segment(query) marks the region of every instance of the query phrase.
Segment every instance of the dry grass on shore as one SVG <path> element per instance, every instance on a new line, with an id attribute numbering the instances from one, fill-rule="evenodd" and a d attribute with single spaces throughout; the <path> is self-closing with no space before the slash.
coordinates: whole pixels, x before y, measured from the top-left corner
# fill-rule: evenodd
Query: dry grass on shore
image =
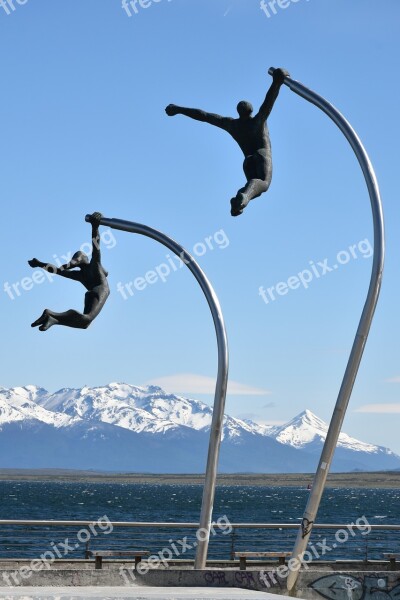
<path id="1" fill-rule="evenodd" d="M 107 483 L 150 483 L 180 485 L 202 485 L 204 481 L 204 476 L 197 474 L 151 474 L 129 473 L 108 473 L 85 471 L 46 469 L 40 470 L 17 469 L 0 469 L 0 481 L 51 481 Z M 306 487 L 313 482 L 313 474 L 252 474 L 241 473 L 237 474 L 222 474 L 218 476 L 218 485 L 231 486 L 243 485 L 250 486 L 289 487 Z M 378 488 L 395 489 L 400 487 L 400 470 L 390 472 L 371 472 L 333 473 L 328 476 L 327 488 Z"/>

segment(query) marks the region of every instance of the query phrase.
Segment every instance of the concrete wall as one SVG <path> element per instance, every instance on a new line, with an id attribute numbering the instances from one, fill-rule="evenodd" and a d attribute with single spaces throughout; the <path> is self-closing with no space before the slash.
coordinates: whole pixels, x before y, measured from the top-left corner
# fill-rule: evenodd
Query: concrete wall
<path id="1" fill-rule="evenodd" d="M 234 569 L 210 569 L 203 571 L 197 571 L 190 569 L 151 569 L 146 573 L 147 565 L 143 562 L 140 575 L 131 564 L 119 563 L 105 563 L 102 570 L 95 570 L 93 563 L 71 564 L 57 564 L 56 568 L 48 566 L 39 570 L 39 564 L 16 562 L 6 565 L 0 564 L 0 587 L 16 586 L 132 586 L 183 587 L 196 586 L 222 589 L 232 587 L 269 592 L 286 595 L 286 578 L 277 576 L 272 570 L 253 569 L 245 571 Z M 335 600 L 391 600 L 400 595 L 400 572 L 383 570 L 338 570 L 333 568 L 311 569 L 300 573 L 294 596 L 308 600 L 320 600 L 324 598 Z"/>

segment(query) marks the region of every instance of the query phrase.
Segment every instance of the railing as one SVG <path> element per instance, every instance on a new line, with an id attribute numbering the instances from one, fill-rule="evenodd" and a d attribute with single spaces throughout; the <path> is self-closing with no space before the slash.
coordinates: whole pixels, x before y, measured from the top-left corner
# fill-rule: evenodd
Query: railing
<path id="1" fill-rule="evenodd" d="M 0 559 L 32 559 L 46 554 L 47 558 L 71 560 L 86 558 L 88 549 L 119 550 L 149 550 L 152 555 L 163 552 L 170 562 L 176 560 L 193 561 L 198 543 L 198 523 L 161 523 L 115 522 L 100 518 L 98 521 L 58 521 L 0 520 Z M 314 526 L 308 549 L 310 561 L 361 560 L 383 560 L 383 553 L 400 552 L 400 525 L 370 525 L 361 527 L 347 524 L 320 524 Z M 234 559 L 234 553 L 240 551 L 291 551 L 300 525 L 292 523 L 231 523 L 222 520 L 212 528 L 209 551 L 209 560 L 227 561 Z"/>

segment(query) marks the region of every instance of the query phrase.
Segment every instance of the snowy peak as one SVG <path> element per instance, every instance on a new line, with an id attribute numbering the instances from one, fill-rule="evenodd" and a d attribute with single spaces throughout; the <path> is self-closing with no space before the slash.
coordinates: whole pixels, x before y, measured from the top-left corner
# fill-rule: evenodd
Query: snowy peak
<path id="1" fill-rule="evenodd" d="M 77 419 L 72 419 L 65 414 L 52 411 L 42 407 L 40 404 L 48 395 L 47 391 L 41 388 L 34 386 L 27 386 L 25 387 L 17 387 L 9 389 L 0 388 L 0 426 L 15 422 L 34 421 L 54 426 L 55 428 L 64 427 L 74 424 Z"/>
<path id="2" fill-rule="evenodd" d="M 325 422 L 314 414 L 313 412 L 307 409 L 295 417 L 292 421 L 292 423 L 298 422 L 299 423 L 304 424 L 308 426 L 318 428 L 322 427 L 322 428 L 326 426 Z"/>
<path id="3" fill-rule="evenodd" d="M 304 448 L 311 445 L 321 444 L 325 441 L 328 430 L 328 424 L 326 423 L 309 410 L 305 410 L 283 426 L 277 427 L 270 433 L 278 442 L 298 448 Z M 362 442 L 343 433 L 339 435 L 338 448 L 340 447 L 358 451 L 373 453 L 379 452 L 380 448 L 376 446 Z"/>
<path id="4" fill-rule="evenodd" d="M 328 427 L 325 422 L 320 419 L 309 410 L 305 410 L 290 421 L 282 426 L 276 427 L 272 433 L 273 437 L 278 441 L 284 444 L 289 444 L 298 448 L 312 442 L 316 439 L 323 440 L 325 439 Z"/>
<path id="5" fill-rule="evenodd" d="M 18 398 L 22 401 L 30 401 L 35 402 L 39 401 L 41 397 L 44 397 L 48 395 L 48 393 L 45 389 L 32 385 L 21 387 L 16 387 L 8 389 L 4 388 L 0 388 L 0 394 L 8 398 Z"/>
<path id="6" fill-rule="evenodd" d="M 299 428 L 304 427 L 323 431 L 327 426 L 325 422 L 308 409 L 306 409 L 283 426 L 286 427 L 291 426 L 295 428 Z"/>

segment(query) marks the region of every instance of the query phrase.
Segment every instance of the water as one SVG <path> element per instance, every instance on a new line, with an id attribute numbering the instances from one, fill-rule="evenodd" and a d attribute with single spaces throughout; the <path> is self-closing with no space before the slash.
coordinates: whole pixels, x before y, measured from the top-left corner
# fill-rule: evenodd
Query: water
<path id="1" fill-rule="evenodd" d="M 166 521 L 189 522 L 198 520 L 201 503 L 202 487 L 198 485 L 178 485 L 110 483 L 25 482 L 1 481 L 0 486 L 0 519 L 79 520 L 95 519 L 105 514 L 113 521 Z M 227 515 L 231 522 L 292 522 L 301 518 L 308 496 L 308 490 L 297 488 L 273 488 L 253 486 L 218 486 L 214 506 L 215 516 Z M 318 516 L 318 523 L 341 523 L 365 515 L 371 523 L 398 524 L 400 515 L 400 490 L 370 489 L 327 489 L 323 497 Z"/>
<path id="2" fill-rule="evenodd" d="M 96 520 L 104 516 L 111 521 L 162 522 L 198 522 L 203 488 L 197 485 L 173 485 L 116 483 L 25 482 L 2 481 L 0 485 L 0 519 L 31 520 Z M 226 516 L 231 523 L 299 523 L 308 497 L 308 490 L 301 488 L 275 488 L 248 486 L 218 486 L 214 507 L 214 520 Z M 370 524 L 398 524 L 400 513 L 400 490 L 362 489 L 327 489 L 324 495 L 316 522 L 323 523 L 349 523 L 365 516 Z M 296 531 L 284 531 L 236 530 L 234 539 L 221 530 L 210 543 L 211 556 L 228 558 L 232 550 L 272 549 L 285 550 L 291 548 Z M 45 528 L 41 527 L 17 528 L 3 525 L 0 556 L 33 556 L 49 548 L 49 544 L 65 538 L 66 534 L 76 537 L 78 529 Z M 179 530 L 115 529 L 111 534 L 108 530 L 106 539 L 103 531 L 91 536 L 90 547 L 103 548 L 144 548 L 155 551 L 173 539 L 180 539 L 185 535 L 194 540 L 194 532 Z M 399 550 L 398 534 L 390 534 L 390 539 L 372 531 L 367 540 L 359 536 L 334 552 L 329 558 L 341 558 L 345 552 L 362 556 L 366 551 L 375 556 L 378 552 Z M 86 545 L 85 538 L 73 552 L 75 557 L 83 557 Z M 316 532 L 313 539 L 318 540 L 329 534 Z M 194 554 L 187 551 L 188 558 Z"/>

